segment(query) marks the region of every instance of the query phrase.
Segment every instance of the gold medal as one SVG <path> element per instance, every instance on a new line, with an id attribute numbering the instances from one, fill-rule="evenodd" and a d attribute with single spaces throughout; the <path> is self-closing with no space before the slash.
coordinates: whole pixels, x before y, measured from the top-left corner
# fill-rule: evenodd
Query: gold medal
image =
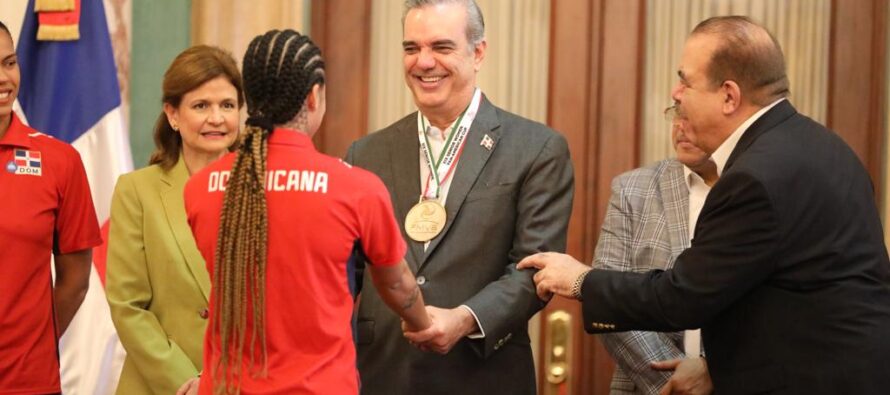
<path id="1" fill-rule="evenodd" d="M 409 210 L 405 220 L 405 227 L 407 235 L 413 240 L 420 242 L 426 242 L 436 237 L 442 230 L 446 222 L 446 209 L 436 200 L 422 200 Z"/>

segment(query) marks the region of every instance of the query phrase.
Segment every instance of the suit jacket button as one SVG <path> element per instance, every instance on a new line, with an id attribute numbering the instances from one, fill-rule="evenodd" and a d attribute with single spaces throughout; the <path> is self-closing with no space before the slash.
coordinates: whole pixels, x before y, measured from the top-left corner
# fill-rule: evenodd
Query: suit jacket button
<path id="1" fill-rule="evenodd" d="M 203 319 L 207 319 L 209 316 L 209 312 L 207 308 L 206 308 L 199 310 L 199 316 Z"/>
<path id="2" fill-rule="evenodd" d="M 416 278 L 416 283 L 419 285 L 424 285 L 426 282 L 427 281 L 425 277 L 421 275 Z"/>

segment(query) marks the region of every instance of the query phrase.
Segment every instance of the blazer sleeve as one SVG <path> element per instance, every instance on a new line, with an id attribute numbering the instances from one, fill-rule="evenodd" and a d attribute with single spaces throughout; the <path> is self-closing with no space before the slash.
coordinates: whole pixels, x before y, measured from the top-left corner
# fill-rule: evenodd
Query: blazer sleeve
<path id="1" fill-rule="evenodd" d="M 657 371 L 649 366 L 650 362 L 679 358 L 683 358 L 684 354 L 676 344 L 669 333 L 635 331 L 602 334 L 600 337 L 606 349 L 621 369 L 644 394 L 657 394 L 670 378 L 671 372 Z M 625 192 L 624 181 L 625 177 L 620 176 L 613 179 L 611 196 L 595 252 L 594 268 L 608 270 L 638 272 L 650 270 L 646 265 L 639 265 L 634 258 L 633 242 L 635 231 L 635 224 L 642 220 L 641 207 L 634 207 L 635 200 L 629 198 Z"/>
<path id="2" fill-rule="evenodd" d="M 153 393 L 174 393 L 187 380 L 197 375 L 198 370 L 180 347 L 168 337 L 155 314 L 147 309 L 153 298 L 145 252 L 145 241 L 143 217 L 144 213 L 134 179 L 125 175 L 119 179 L 112 198 L 107 263 L 106 293 L 113 321 L 128 357 Z"/>
<path id="3" fill-rule="evenodd" d="M 485 359 L 512 337 L 512 331 L 525 326 L 530 318 L 545 304 L 537 298 L 532 277 L 534 273 L 528 270 L 516 270 L 516 263 L 526 256 L 537 252 L 552 251 L 564 252 L 566 245 L 566 233 L 571 212 L 574 187 L 573 170 L 567 145 L 563 136 L 553 132 L 538 153 L 521 185 L 518 196 L 516 229 L 508 261 L 501 278 L 489 284 L 464 303 L 475 313 L 485 337 L 471 343 Z"/>
<path id="4" fill-rule="evenodd" d="M 775 259 L 781 238 L 779 234 L 779 219 L 765 185 L 753 175 L 738 170 L 724 174 L 711 191 L 698 221 L 693 244 L 678 257 L 673 268 L 665 271 L 657 270 L 646 273 L 628 273 L 600 270 L 589 272 L 582 286 L 583 301 L 582 306 L 585 329 L 591 333 L 623 331 L 634 329 L 665 331 L 697 328 L 710 321 L 721 311 L 753 288 L 764 282 L 774 270 Z"/>

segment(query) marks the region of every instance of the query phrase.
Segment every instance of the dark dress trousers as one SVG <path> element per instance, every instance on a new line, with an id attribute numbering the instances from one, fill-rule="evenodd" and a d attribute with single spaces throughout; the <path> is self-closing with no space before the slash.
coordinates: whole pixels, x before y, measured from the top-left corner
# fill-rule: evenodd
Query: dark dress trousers
<path id="1" fill-rule="evenodd" d="M 697 224 L 691 247 L 678 257 L 673 269 L 640 274 L 599 271 L 590 272 L 582 288 L 585 328 L 591 333 L 634 329 L 668 331 L 701 327 L 708 366 L 717 394 L 890 394 L 890 270 L 871 178 L 855 154 L 835 133 L 797 112 L 787 100 L 770 109 L 746 131 L 731 154 L 721 176 L 707 198 Z"/>

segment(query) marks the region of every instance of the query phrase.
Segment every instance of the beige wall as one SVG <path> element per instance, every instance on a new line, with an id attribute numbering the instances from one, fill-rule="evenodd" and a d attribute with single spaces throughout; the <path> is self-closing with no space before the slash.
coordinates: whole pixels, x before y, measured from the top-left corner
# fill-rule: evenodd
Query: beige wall
<path id="1" fill-rule="evenodd" d="M 2 0 L 0 3 L 0 19 L 5 24 L 6 24 L 12 34 L 14 42 L 18 44 L 18 37 L 24 17 L 27 6 L 27 0 Z"/>
<path id="2" fill-rule="evenodd" d="M 309 0 L 275 0 L 249 1 L 223 0 L 192 0 L 192 9 L 191 32 L 193 44 L 205 44 L 218 46 L 231 51 L 239 63 L 250 41 L 257 35 L 262 34 L 271 29 L 293 29 L 308 35 Z"/>

